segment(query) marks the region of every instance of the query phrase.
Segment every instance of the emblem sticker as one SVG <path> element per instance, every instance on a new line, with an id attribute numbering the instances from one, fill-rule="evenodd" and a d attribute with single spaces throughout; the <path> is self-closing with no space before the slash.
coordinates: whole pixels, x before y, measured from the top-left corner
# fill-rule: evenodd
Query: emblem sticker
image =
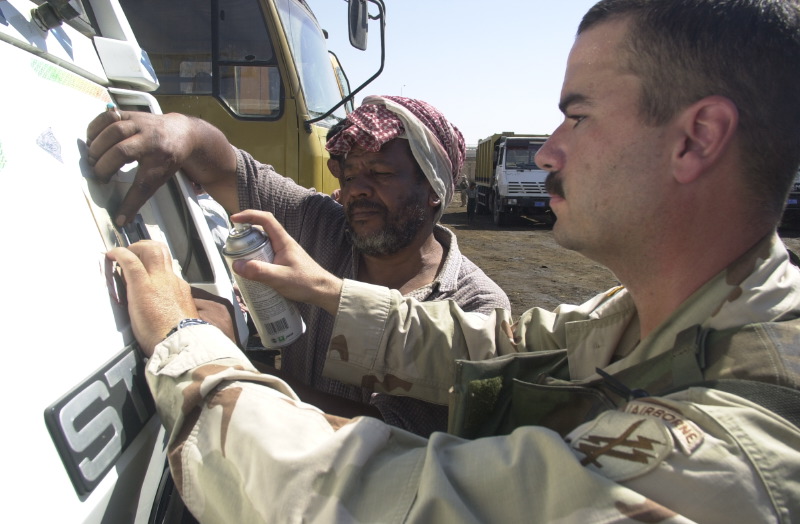
<path id="1" fill-rule="evenodd" d="M 47 427 L 77 494 L 81 497 L 88 496 L 99 484 L 155 413 L 155 405 L 145 379 L 144 364 L 138 349 L 132 343 L 99 370 L 45 410 L 44 416 Z"/>
<path id="2" fill-rule="evenodd" d="M 673 442 L 667 428 L 658 420 L 617 411 L 609 411 L 602 414 L 592 422 L 581 426 L 568 436 L 567 440 L 579 459 L 581 464 L 614 481 L 622 481 L 631 479 L 649 472 L 665 459 L 673 449 Z"/>

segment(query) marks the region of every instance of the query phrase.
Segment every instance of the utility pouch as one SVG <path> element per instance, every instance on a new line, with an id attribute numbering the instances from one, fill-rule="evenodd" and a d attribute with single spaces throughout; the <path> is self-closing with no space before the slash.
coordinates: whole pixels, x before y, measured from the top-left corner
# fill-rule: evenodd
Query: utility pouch
<path id="1" fill-rule="evenodd" d="M 556 350 L 508 355 L 484 361 L 456 360 L 455 365 L 455 381 L 451 393 L 448 432 L 466 438 L 477 438 L 485 436 L 508 433 L 516 426 L 511 419 L 511 406 L 515 381 L 522 380 L 534 384 L 540 377 L 547 376 L 566 364 L 566 350 Z"/>
<path id="2" fill-rule="evenodd" d="M 598 386 L 604 380 L 599 378 L 591 382 L 579 384 L 552 377 L 566 372 L 566 351 L 555 351 L 511 355 L 484 362 L 456 361 L 456 380 L 451 396 L 448 432 L 457 436 L 473 439 L 487 436 L 509 434 L 517 427 L 527 425 L 545 426 L 564 435 L 581 423 L 594 417 L 603 411 L 614 408 L 616 404 L 604 389 Z"/>
<path id="3" fill-rule="evenodd" d="M 513 354 L 485 361 L 456 360 L 454 385 L 451 391 L 448 432 L 464 438 L 477 438 L 494 435 L 508 434 L 521 425 L 536 425 L 550 428 L 563 436 L 580 424 L 595 417 L 604 411 L 615 408 L 633 398 L 647 396 L 704 380 L 698 360 L 698 354 L 705 341 L 705 333 L 696 325 L 680 333 L 672 350 L 619 371 L 612 376 L 599 370 L 597 375 L 587 380 L 577 381 L 569 379 L 566 350 L 545 351 Z"/>

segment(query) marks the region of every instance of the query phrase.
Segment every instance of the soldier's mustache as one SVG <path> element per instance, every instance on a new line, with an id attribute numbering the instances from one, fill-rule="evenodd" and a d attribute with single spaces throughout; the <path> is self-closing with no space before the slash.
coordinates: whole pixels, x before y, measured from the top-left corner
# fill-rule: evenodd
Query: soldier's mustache
<path id="1" fill-rule="evenodd" d="M 551 195 L 560 197 L 565 198 L 562 180 L 558 176 L 558 172 L 552 172 L 548 174 L 545 183 L 545 188 L 547 192 Z"/>

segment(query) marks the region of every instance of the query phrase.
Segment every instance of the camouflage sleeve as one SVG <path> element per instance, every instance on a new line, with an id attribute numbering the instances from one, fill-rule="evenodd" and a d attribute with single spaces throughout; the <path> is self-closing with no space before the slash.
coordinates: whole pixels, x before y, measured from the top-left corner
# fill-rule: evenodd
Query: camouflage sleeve
<path id="1" fill-rule="evenodd" d="M 415 488 L 412 482 L 400 487 L 392 475 L 379 475 L 362 486 L 362 459 L 374 458 L 402 478 L 417 478 L 422 454 L 395 453 L 388 442 L 397 442 L 402 449 L 423 448 L 425 439 L 409 434 L 393 435 L 390 427 L 373 418 L 350 420 L 327 415 L 312 406 L 305 404 L 278 378 L 258 373 L 239 350 L 218 330 L 210 326 L 192 326 L 178 332 L 159 344 L 147 365 L 147 379 L 162 421 L 168 432 L 170 469 L 183 501 L 200 522 L 328 522 L 360 519 L 344 518 L 352 510 L 345 504 L 348 499 L 335 503 L 339 489 L 356 496 L 360 493 L 370 496 L 358 502 L 364 507 L 352 508 L 365 521 L 401 521 L 413 501 Z M 379 494 L 393 492 L 391 504 L 380 500 Z M 393 503 L 394 519 L 385 518 Z"/>
<path id="2" fill-rule="evenodd" d="M 728 394 L 691 391 L 678 399 L 643 399 L 575 429 L 566 442 L 553 431 L 526 426 L 507 436 L 468 441 L 437 432 L 429 441 L 366 416 L 349 421 L 332 417 L 298 401 L 279 379 L 255 372 L 231 342 L 207 325 L 184 329 L 160 344 L 147 366 L 149 383 L 170 436 L 170 468 L 185 503 L 201 522 L 542 522 L 732 522 L 788 521 L 798 509 L 798 483 L 789 481 L 800 468 L 798 429 Z"/>
<path id="3" fill-rule="evenodd" d="M 376 392 L 404 395 L 439 404 L 448 404 L 448 390 L 452 384 L 454 359 L 483 360 L 497 355 L 515 352 L 509 312 L 499 307 L 488 315 L 472 312 L 463 312 L 454 301 L 420 302 L 412 298 L 403 297 L 398 291 L 351 280 L 345 280 L 324 371 L 325 376 L 349 383 L 371 388 Z"/>
<path id="4" fill-rule="evenodd" d="M 330 378 L 372 389 L 376 392 L 407 396 L 438 404 L 448 404 L 448 393 L 453 381 L 455 360 L 481 360 L 514 353 L 567 348 L 565 325 L 590 318 L 593 312 L 621 289 L 616 287 L 578 306 L 561 305 L 552 312 L 537 307 L 526 311 L 512 324 L 509 312 L 497 307 L 490 315 L 463 311 L 451 300 L 423 302 L 402 295 L 396 290 L 345 279 L 323 374 Z"/>

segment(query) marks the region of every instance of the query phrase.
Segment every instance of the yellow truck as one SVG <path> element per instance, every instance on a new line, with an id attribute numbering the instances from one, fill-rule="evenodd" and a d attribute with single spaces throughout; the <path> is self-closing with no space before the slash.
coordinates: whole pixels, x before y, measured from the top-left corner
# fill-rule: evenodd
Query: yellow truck
<path id="1" fill-rule="evenodd" d="M 326 166 L 328 155 L 324 148 L 326 131 L 346 114 L 345 108 L 355 94 L 378 74 L 351 93 L 337 59 L 329 54 L 324 33 L 305 0 L 119 0 L 141 47 L 148 53 L 160 85 L 153 93 L 164 112 L 178 112 L 199 117 L 217 126 L 233 144 L 251 153 L 256 159 L 274 166 L 277 171 L 305 186 L 329 193 L 339 185 Z M 377 20 L 383 38 L 385 8 L 381 0 L 352 0 L 347 4 L 342 3 L 342 26 L 348 13 L 351 40 L 357 47 L 365 48 L 367 24 L 370 18 Z M 367 13 L 370 3 L 377 12 Z"/>

